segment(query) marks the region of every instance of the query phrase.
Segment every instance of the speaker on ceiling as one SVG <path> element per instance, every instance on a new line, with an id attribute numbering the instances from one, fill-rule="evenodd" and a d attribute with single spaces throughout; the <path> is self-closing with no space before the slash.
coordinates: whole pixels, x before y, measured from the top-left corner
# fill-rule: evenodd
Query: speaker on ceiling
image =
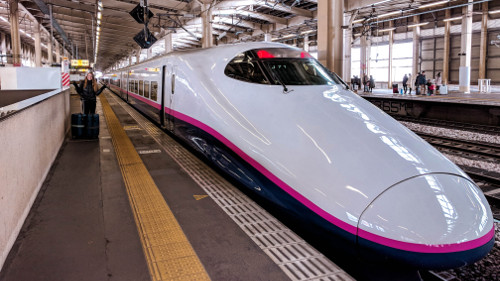
<path id="1" fill-rule="evenodd" d="M 129 13 L 138 23 L 145 23 L 144 18 L 144 9 L 146 9 L 139 4 Z M 151 19 L 154 15 L 149 9 L 147 9 L 148 19 Z"/>
<path id="2" fill-rule="evenodd" d="M 153 45 L 157 40 L 157 39 L 147 28 L 142 29 L 139 33 L 134 36 L 134 40 L 141 48 L 146 49 L 147 49 Z"/>

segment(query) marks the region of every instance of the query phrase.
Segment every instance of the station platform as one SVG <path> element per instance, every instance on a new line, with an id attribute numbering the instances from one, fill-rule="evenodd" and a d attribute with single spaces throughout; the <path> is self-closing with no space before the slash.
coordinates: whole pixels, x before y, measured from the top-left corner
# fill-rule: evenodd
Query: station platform
<path id="1" fill-rule="evenodd" d="M 372 93 L 360 91 L 356 92 L 361 96 L 366 97 L 381 97 L 395 99 L 411 99 L 438 102 L 459 103 L 470 104 L 485 105 L 500 106 L 500 86 L 492 86 L 492 91 L 489 93 L 478 92 L 477 87 L 472 87 L 470 93 L 466 93 L 459 91 L 457 85 L 449 85 L 449 89 L 447 94 L 420 95 L 416 95 L 414 88 L 411 93 L 403 94 L 394 94 L 392 89 L 373 89 Z"/>
<path id="2" fill-rule="evenodd" d="M 372 93 L 357 91 L 359 95 L 392 116 L 399 116 L 420 119 L 440 120 L 465 124 L 470 124 L 494 127 L 500 127 L 500 87 L 493 85 L 491 93 L 480 93 L 472 88 L 471 93 L 465 93 L 458 91 L 458 86 L 449 86 L 448 94 L 420 95 L 416 95 L 414 88 L 411 93 L 405 94 L 399 94 L 393 93 L 392 89 L 373 89 Z"/>
<path id="3" fill-rule="evenodd" d="M 232 185 L 170 137 L 107 90 L 98 100 L 97 112 L 100 116 L 100 134 L 98 140 L 76 140 L 67 135 L 16 241 L 0 273 L 0 281 L 25 280 L 353 280 L 350 276 Z M 80 100 L 73 94 L 70 99 L 72 113 L 80 112 Z"/>

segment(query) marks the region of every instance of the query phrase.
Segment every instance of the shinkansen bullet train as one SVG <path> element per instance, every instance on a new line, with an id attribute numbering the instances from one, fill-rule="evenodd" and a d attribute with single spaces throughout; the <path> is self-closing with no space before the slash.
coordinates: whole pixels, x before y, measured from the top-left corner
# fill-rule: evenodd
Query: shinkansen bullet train
<path id="1" fill-rule="evenodd" d="M 494 245 L 494 229 L 492 213 L 487 201 L 478 187 L 463 171 L 430 145 L 375 106 L 349 91 L 340 79 L 307 53 L 286 45 L 262 42 L 230 45 L 184 52 L 177 52 L 105 74 L 104 78 L 114 92 L 177 136 L 245 187 L 295 218 L 331 235 L 331 239 L 325 242 L 347 246 L 361 257 L 390 259 L 418 268 L 451 268 L 474 262 L 485 256 Z"/>

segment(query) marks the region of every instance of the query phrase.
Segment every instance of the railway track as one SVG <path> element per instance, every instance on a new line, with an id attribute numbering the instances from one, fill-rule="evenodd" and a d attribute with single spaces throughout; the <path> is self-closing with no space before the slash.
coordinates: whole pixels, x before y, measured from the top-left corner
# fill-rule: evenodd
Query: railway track
<path id="1" fill-rule="evenodd" d="M 408 116 L 394 115 L 390 116 L 399 121 L 403 121 L 415 123 L 423 125 L 444 127 L 444 128 L 461 130 L 465 130 L 469 131 L 474 132 L 486 133 L 500 136 L 500 126 L 478 125 L 480 124 L 463 123 L 452 121 L 432 119 L 421 118 L 417 118 Z"/>

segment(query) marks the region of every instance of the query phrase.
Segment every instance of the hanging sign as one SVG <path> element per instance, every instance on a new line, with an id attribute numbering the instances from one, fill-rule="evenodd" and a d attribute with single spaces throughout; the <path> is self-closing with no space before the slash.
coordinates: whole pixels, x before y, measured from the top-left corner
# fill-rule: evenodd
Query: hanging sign
<path id="1" fill-rule="evenodd" d="M 89 60 L 71 60 L 71 66 L 74 67 L 89 67 Z"/>

